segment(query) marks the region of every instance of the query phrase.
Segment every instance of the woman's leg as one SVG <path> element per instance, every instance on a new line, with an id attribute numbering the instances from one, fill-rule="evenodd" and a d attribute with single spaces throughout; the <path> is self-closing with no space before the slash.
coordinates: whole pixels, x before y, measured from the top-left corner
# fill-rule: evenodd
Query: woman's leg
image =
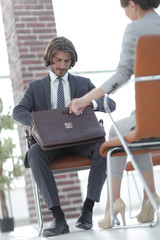
<path id="1" fill-rule="evenodd" d="M 124 156 L 120 157 L 111 157 L 111 163 L 112 181 L 113 200 L 114 203 L 117 199 L 121 198 L 120 197 L 120 195 L 121 183 L 123 174 L 126 164 L 126 157 Z M 131 122 L 130 121 L 130 117 L 126 118 L 125 118 L 118 121 L 116 123 L 122 134 L 126 132 L 132 128 L 133 126 Z M 110 211 L 110 209 L 109 192 L 108 190 L 107 198 L 107 202 L 106 206 L 105 215 L 104 219 L 102 221 L 108 216 L 108 212 Z M 109 139 L 116 136 L 117 135 L 113 126 L 112 126 L 109 132 Z M 99 225 L 101 228 L 100 224 Z"/>
<path id="2" fill-rule="evenodd" d="M 154 179 L 153 170 L 148 170 L 150 171 L 142 172 L 144 178 L 152 193 L 155 192 L 155 188 Z M 148 199 L 148 196 L 145 190 L 144 191 L 143 206 Z"/>
<path id="3" fill-rule="evenodd" d="M 112 182 L 113 198 L 113 202 L 114 202 L 118 199 L 120 198 L 121 180 L 123 179 L 116 178 L 112 178 Z M 105 215 L 106 215 L 109 210 L 110 212 L 110 204 L 109 193 L 108 191 L 107 197 L 107 201 Z M 108 182 L 107 183 L 108 185 Z"/>
<path id="4" fill-rule="evenodd" d="M 152 161 L 151 154 L 138 154 L 133 156 L 138 166 L 141 171 L 144 178 L 148 186 L 152 193 L 155 192 L 154 176 L 153 171 L 153 166 Z M 112 176 L 114 180 L 113 183 L 113 199 L 115 199 L 116 195 L 118 196 L 117 192 L 121 193 L 120 192 L 117 188 L 122 185 L 118 184 L 118 180 L 121 183 L 120 178 L 122 178 L 123 173 L 125 166 L 126 158 L 122 157 L 112 157 L 111 160 L 111 166 Z M 130 116 L 126 118 L 120 120 L 116 122 L 117 126 L 121 132 L 123 134 L 131 130 L 135 125 L 135 114 L 133 111 Z M 109 133 L 109 139 L 116 136 L 117 135 L 115 130 L 113 126 L 112 126 Z M 147 201 L 148 197 L 144 189 L 143 205 Z M 116 178 L 118 178 L 116 184 Z M 119 196 L 120 198 L 120 193 Z"/>
<path id="5" fill-rule="evenodd" d="M 120 198 L 120 193 L 122 177 L 125 168 L 126 162 L 126 157 L 111 157 L 111 162 L 112 182 L 113 198 L 113 202 Z M 137 154 L 139 155 L 134 155 L 134 158 L 141 171 L 144 178 L 150 189 L 152 193 L 155 192 L 155 188 L 153 172 L 153 166 L 151 156 L 150 154 Z M 132 126 L 133 128 L 135 123 L 134 116 L 133 112 L 132 115 L 128 118 L 122 119 L 116 123 L 122 134 L 126 132 L 131 130 Z M 113 126 L 112 126 L 109 133 L 109 138 L 115 137 L 117 135 L 115 131 Z M 109 208 L 110 208 L 109 199 L 109 194 L 108 192 L 106 209 L 105 214 L 105 218 L 108 214 Z M 148 197 L 145 191 L 144 192 L 143 205 L 144 205 L 148 198 Z"/>
<path id="6" fill-rule="evenodd" d="M 152 222 L 154 219 L 154 215 L 155 211 L 145 190 L 144 189 L 144 194 L 142 206 L 140 213 L 137 216 L 137 221 L 143 223 L 148 222 Z M 146 171 L 142 172 L 144 178 L 155 200 L 159 207 L 160 203 L 160 199 L 156 192 L 155 191 L 155 186 L 154 181 L 153 170 L 148 170 L 150 171 Z"/>
<path id="7" fill-rule="evenodd" d="M 113 198 L 113 202 L 114 201 L 119 198 L 120 198 L 120 190 L 122 178 L 126 163 L 126 158 L 124 157 L 111 157 L 111 163 L 112 181 Z M 137 164 L 140 169 L 145 180 L 149 188 L 152 193 L 155 192 L 154 176 L 153 172 L 153 168 L 151 156 L 150 154 L 139 154 L 133 156 Z M 148 200 L 148 196 L 144 189 L 144 193 L 143 204 Z M 109 193 L 107 198 L 109 199 Z M 107 210 L 108 208 L 109 204 L 108 206 L 107 204 Z M 109 202 L 108 199 L 107 202 Z"/>
<path id="8" fill-rule="evenodd" d="M 111 157 L 111 164 L 112 182 L 113 198 L 113 202 L 117 200 L 116 199 L 120 198 L 120 191 L 122 178 L 123 174 L 126 164 L 126 157 L 124 156 L 120 156 L 122 157 Z M 116 122 L 116 124 L 121 133 L 123 134 L 131 130 L 135 125 L 135 118 L 134 113 L 130 113 L 132 114 L 128 117 L 120 120 Z M 113 137 L 117 136 L 117 134 L 113 126 L 114 125 L 112 125 L 109 132 L 109 139 Z M 106 212 L 107 212 L 109 208 L 109 191 L 107 197 L 107 201 Z"/>

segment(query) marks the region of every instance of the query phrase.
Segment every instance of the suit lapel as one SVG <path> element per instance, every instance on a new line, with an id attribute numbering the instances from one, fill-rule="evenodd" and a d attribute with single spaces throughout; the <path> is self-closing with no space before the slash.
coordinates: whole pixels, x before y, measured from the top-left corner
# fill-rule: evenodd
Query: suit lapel
<path id="1" fill-rule="evenodd" d="M 75 77 L 71 74 L 69 72 L 68 77 L 68 79 L 70 87 L 71 93 L 71 98 L 72 100 L 75 96 L 76 84 Z"/>
<path id="2" fill-rule="evenodd" d="M 47 104 L 47 108 L 50 109 L 51 109 L 51 101 L 50 86 L 50 77 L 48 74 L 45 78 L 44 76 L 43 83 L 43 87 L 45 94 Z"/>

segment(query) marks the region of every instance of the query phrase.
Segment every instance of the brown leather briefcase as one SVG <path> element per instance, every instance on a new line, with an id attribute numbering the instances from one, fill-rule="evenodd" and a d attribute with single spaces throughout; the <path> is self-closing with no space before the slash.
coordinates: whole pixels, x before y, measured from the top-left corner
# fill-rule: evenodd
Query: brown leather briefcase
<path id="1" fill-rule="evenodd" d="M 87 107 L 82 114 L 78 116 L 73 113 L 69 115 L 68 108 L 47 110 L 34 112 L 32 114 L 32 120 L 33 126 L 31 134 L 39 145 L 40 145 L 43 150 L 49 150 L 53 149 L 66 147 L 83 144 L 95 142 L 104 140 L 105 136 L 105 132 L 103 128 L 100 124 L 92 108 L 91 107 Z"/>

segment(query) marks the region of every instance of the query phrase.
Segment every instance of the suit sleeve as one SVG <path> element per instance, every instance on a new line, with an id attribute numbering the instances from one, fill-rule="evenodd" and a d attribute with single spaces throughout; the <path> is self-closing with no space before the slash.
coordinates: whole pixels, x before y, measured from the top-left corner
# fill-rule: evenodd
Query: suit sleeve
<path id="1" fill-rule="evenodd" d="M 18 104 L 13 110 L 13 119 L 24 125 L 29 126 L 31 126 L 32 117 L 31 116 L 31 112 L 32 112 L 34 108 L 33 107 L 33 96 L 32 91 L 31 84 L 29 83 L 24 95 Z"/>

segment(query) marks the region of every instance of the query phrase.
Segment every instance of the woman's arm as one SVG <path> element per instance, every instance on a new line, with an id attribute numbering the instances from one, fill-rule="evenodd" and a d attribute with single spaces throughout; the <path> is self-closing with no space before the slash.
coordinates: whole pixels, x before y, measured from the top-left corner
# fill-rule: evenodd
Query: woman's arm
<path id="1" fill-rule="evenodd" d="M 92 90 L 88 93 L 83 96 L 83 97 L 76 99 L 71 100 L 71 102 L 69 104 L 69 113 L 75 112 L 74 113 L 77 115 L 83 114 L 82 113 L 85 107 L 88 107 L 86 106 L 90 105 L 91 101 L 94 100 L 101 98 L 105 93 L 103 89 L 101 88 L 96 88 Z"/>

